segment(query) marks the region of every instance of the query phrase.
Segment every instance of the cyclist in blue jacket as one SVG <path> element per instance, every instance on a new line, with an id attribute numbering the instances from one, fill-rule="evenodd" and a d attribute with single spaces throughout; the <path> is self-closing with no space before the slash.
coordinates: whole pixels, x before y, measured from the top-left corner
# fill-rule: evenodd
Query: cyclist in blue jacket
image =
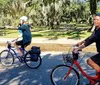
<path id="1" fill-rule="evenodd" d="M 19 53 L 22 54 L 22 53 L 18 46 L 21 46 L 21 48 L 25 48 L 27 46 L 31 43 L 32 37 L 29 24 L 27 24 L 27 22 L 28 18 L 26 16 L 22 16 L 20 19 L 21 26 L 18 27 L 18 31 L 19 29 L 22 33 L 22 40 L 20 40 L 15 42 L 15 46 Z"/>

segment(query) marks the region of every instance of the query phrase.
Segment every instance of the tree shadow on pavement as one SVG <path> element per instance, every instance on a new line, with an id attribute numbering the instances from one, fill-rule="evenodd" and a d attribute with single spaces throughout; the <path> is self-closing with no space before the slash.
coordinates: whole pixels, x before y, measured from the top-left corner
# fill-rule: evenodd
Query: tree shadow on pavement
<path id="1" fill-rule="evenodd" d="M 59 55 L 52 55 L 49 53 L 44 55 L 43 54 L 42 62 L 41 66 L 37 69 L 32 69 L 28 68 L 25 64 L 23 64 L 19 66 L 13 66 L 11 69 L 10 67 L 7 69 L 3 71 L 0 71 L 0 85 L 52 85 L 52 84 L 50 80 L 50 75 L 52 68 L 56 66 L 60 61 L 61 63 L 61 60 L 59 56 L 61 55 L 57 54 Z"/>
<path id="2" fill-rule="evenodd" d="M 16 66 L 12 68 L 9 68 L 3 71 L 2 72 L 0 68 L 0 85 L 52 85 L 50 78 L 50 76 L 52 69 L 56 67 L 57 65 L 62 64 L 63 64 L 62 56 L 61 53 L 54 54 L 50 53 L 45 53 L 41 55 L 42 59 L 42 63 L 40 67 L 37 69 L 31 69 L 29 68 L 24 64 L 20 66 Z M 92 72 L 93 74 L 94 70 L 89 67 L 86 62 L 87 56 L 90 57 L 92 54 L 93 56 L 93 53 L 89 53 L 81 60 L 83 61 L 79 64 L 81 65 L 83 69 L 90 69 L 85 71 L 87 72 L 87 73 L 91 75 Z M 84 75 L 80 74 L 81 81 L 82 81 L 80 85 L 85 85 L 83 84 L 88 82 L 86 78 L 82 76 Z"/>

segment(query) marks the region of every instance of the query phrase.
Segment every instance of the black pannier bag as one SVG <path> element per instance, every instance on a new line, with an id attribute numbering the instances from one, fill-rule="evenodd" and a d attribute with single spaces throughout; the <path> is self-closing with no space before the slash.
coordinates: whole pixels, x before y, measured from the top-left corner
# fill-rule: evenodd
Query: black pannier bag
<path id="1" fill-rule="evenodd" d="M 31 60 L 34 61 L 38 61 L 38 57 L 39 57 L 41 52 L 40 47 L 34 46 L 32 46 L 30 51 L 29 52 L 31 56 Z"/>
<path id="2" fill-rule="evenodd" d="M 31 61 L 37 62 L 38 61 L 38 57 L 41 55 L 35 54 L 31 54 Z"/>

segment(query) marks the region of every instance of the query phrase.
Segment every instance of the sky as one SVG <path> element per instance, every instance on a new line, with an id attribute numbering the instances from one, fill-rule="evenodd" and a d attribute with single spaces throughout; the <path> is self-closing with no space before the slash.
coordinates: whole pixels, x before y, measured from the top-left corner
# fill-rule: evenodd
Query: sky
<path id="1" fill-rule="evenodd" d="M 79 0 L 82 1 L 86 1 L 84 0 Z"/>

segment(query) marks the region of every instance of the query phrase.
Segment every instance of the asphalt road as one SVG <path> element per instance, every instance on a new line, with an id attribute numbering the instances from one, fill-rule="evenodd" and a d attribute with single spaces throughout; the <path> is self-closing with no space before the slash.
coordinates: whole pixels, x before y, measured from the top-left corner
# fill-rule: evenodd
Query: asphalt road
<path id="1" fill-rule="evenodd" d="M 5 67 L 0 64 L 0 85 L 52 85 L 50 78 L 50 75 L 52 70 L 56 65 L 63 64 L 62 56 L 62 52 L 42 52 L 41 55 L 42 59 L 42 63 L 40 67 L 37 69 L 31 69 L 29 68 L 24 64 L 17 62 L 17 58 L 13 66 L 9 67 Z M 95 73 L 95 71 L 86 64 L 86 59 L 92 55 L 94 55 L 94 53 L 86 53 L 84 59 L 82 56 L 79 60 L 81 63 L 82 68 L 84 68 L 87 73 L 91 75 L 94 75 Z M 88 81 L 81 73 L 80 73 L 81 78 L 81 82 L 80 85 L 84 85 L 89 82 Z M 82 58 L 82 62 L 81 60 Z"/>

